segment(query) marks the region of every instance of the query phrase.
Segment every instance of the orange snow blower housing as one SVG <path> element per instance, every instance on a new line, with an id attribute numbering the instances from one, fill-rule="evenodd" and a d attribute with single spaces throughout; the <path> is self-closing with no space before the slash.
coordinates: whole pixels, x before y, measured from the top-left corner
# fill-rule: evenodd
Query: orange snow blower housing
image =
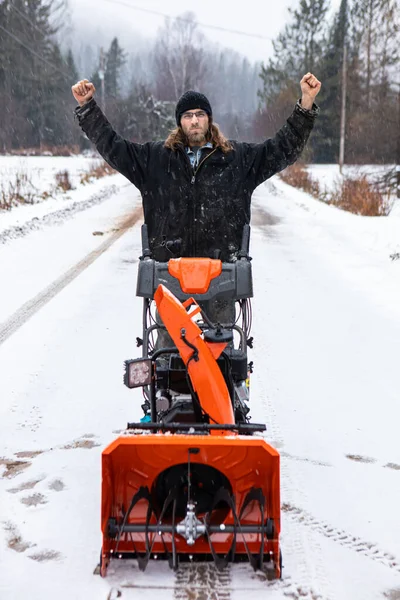
<path id="1" fill-rule="evenodd" d="M 168 558 L 171 568 L 177 568 L 179 560 L 214 560 L 220 570 L 230 561 L 248 560 L 255 569 L 263 569 L 273 578 L 281 578 L 279 453 L 260 435 L 266 426 L 251 423 L 248 414 L 248 371 L 247 346 L 251 346 L 249 300 L 252 295 L 251 265 L 248 256 L 249 227 L 244 231 L 242 249 L 237 262 L 228 263 L 206 258 L 178 258 L 162 264 L 152 260 L 148 247 L 146 226 L 142 226 L 143 255 L 139 264 L 137 295 L 144 297 L 143 338 L 137 340 L 143 348 L 142 358 L 126 361 L 124 382 L 129 388 L 143 386 L 145 417 L 138 423 L 128 423 L 127 430 L 102 452 L 102 499 L 101 522 L 103 538 L 99 573 L 104 577 L 111 558 L 137 558 L 142 570 L 153 557 Z M 216 301 L 238 302 L 240 311 L 239 316 L 229 323 L 212 323 L 202 307 Z M 168 332 L 170 343 L 162 348 L 152 335 L 161 330 Z M 155 301 L 158 317 L 151 316 Z"/>

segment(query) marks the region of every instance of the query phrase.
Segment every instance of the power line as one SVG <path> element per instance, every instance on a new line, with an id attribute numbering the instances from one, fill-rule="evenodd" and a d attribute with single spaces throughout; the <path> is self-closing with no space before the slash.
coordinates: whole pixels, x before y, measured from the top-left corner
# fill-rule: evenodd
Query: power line
<path id="1" fill-rule="evenodd" d="M 191 20 L 180 16 L 176 16 L 158 11 L 153 10 L 140 7 L 124 2 L 121 0 L 104 0 L 113 4 L 118 4 L 129 8 L 135 10 L 159 16 L 176 19 L 185 22 L 194 23 Z M 255 34 L 227 28 L 222 27 L 214 25 L 203 23 L 196 21 L 197 25 L 202 26 L 200 27 L 226 32 L 249 37 L 272 41 L 272 38 L 259 34 Z"/>
<path id="2" fill-rule="evenodd" d="M 29 18 L 25 15 L 15 6 L 11 3 L 10 6 L 13 10 L 17 12 L 28 24 L 40 33 L 46 38 L 49 34 L 50 33 L 46 33 L 35 24 L 31 22 Z"/>
<path id="3" fill-rule="evenodd" d="M 168 18 L 179 19 L 184 22 L 193 23 L 192 20 L 182 17 L 178 17 L 162 12 L 140 7 L 124 2 L 121 0 L 104 0 L 108 2 L 121 5 L 131 9 L 151 14 Z M 27 50 L 33 55 L 59 73 L 67 77 L 71 76 L 58 68 L 53 64 L 24 43 L 0 24 L 0 29 L 2 30 L 19 44 Z M 256 34 L 235 30 L 214 25 L 207 24 L 196 21 L 197 25 L 202 27 L 245 36 L 271 41 L 273 38 Z M 11 4 L 11 7 L 15 10 L 33 27 L 43 35 L 46 34 L 34 24 L 29 21 L 25 15 L 19 11 L 16 7 Z"/>
<path id="4" fill-rule="evenodd" d="M 65 73 L 67 72 L 62 71 L 46 59 L 33 50 L 13 34 L 6 29 L 0 24 L 0 29 L 2 30 L 8 35 L 32 54 L 38 58 L 40 60 L 48 65 L 57 72 L 69 78 L 70 74 Z"/>

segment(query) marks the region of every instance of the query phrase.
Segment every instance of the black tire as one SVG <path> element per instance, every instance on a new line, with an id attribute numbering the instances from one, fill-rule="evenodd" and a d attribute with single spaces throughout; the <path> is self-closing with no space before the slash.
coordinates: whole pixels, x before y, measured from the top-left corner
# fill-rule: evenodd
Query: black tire
<path id="1" fill-rule="evenodd" d="M 273 540 L 275 535 L 275 526 L 274 521 L 272 518 L 268 518 L 265 524 L 265 534 L 268 540 Z"/>

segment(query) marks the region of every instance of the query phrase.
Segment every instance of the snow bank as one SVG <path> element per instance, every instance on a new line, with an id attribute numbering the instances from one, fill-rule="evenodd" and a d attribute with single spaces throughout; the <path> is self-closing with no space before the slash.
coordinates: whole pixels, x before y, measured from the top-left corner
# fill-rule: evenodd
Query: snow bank
<path id="1" fill-rule="evenodd" d="M 46 157 L 0 156 L 0 182 L 3 189 L 7 189 L 8 183 L 13 182 L 18 174 L 26 176 L 30 190 L 34 190 L 34 203 L 17 205 L 9 211 L 0 210 L 0 244 L 24 235 L 45 225 L 50 225 L 62 222 L 77 212 L 102 202 L 116 192 L 119 186 L 128 184 L 125 178 L 118 174 L 105 177 L 85 185 L 80 184 L 80 177 L 101 160 L 79 155 L 71 157 Z M 67 170 L 73 189 L 66 192 L 56 188 L 55 174 Z M 47 198 L 43 200 L 43 194 L 50 194 Z"/>

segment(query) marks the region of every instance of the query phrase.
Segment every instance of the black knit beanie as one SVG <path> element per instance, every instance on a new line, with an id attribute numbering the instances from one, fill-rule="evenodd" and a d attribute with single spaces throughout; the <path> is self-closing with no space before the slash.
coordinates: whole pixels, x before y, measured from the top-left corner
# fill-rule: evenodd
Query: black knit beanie
<path id="1" fill-rule="evenodd" d="M 187 111 L 195 109 L 200 109 L 205 111 L 209 115 L 207 116 L 212 116 L 212 111 L 211 106 L 206 96 L 198 92 L 190 90 L 184 93 L 178 101 L 176 107 L 176 122 L 179 127 L 182 114 Z"/>

